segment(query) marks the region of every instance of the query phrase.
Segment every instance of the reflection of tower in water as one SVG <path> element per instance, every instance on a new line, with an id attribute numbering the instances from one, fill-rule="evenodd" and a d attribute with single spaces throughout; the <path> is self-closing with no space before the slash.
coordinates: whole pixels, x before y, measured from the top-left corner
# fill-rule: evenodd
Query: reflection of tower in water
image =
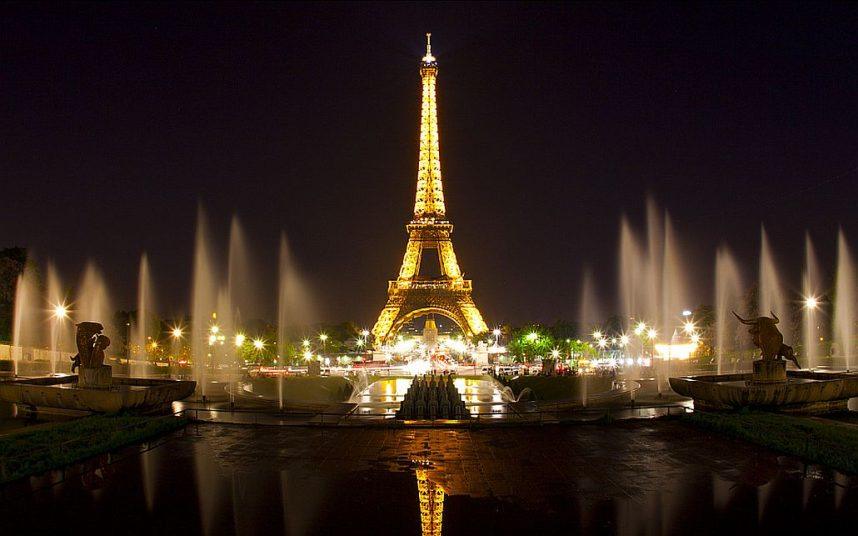
<path id="1" fill-rule="evenodd" d="M 421 522 L 422 536 L 440 536 L 442 532 L 442 524 L 443 508 L 445 493 L 441 486 L 428 478 L 427 470 L 424 468 L 417 468 L 416 474 Z"/>

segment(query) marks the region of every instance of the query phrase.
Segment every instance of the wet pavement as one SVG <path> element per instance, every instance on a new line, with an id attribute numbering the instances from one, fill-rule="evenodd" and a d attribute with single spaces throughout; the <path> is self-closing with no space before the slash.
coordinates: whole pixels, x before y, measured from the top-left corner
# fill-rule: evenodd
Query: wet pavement
<path id="1" fill-rule="evenodd" d="M 0 502 L 0 533 L 105 534 L 398 534 L 463 534 L 654 534 L 807 533 L 853 532 L 858 525 L 858 479 L 741 442 L 705 433 L 672 419 L 608 424 L 468 430 L 261 427 L 206 424 L 192 425 L 143 451 L 125 450 L 118 458 L 104 456 L 67 472 L 62 482 L 33 491 L 60 477 L 59 473 L 5 487 Z"/>

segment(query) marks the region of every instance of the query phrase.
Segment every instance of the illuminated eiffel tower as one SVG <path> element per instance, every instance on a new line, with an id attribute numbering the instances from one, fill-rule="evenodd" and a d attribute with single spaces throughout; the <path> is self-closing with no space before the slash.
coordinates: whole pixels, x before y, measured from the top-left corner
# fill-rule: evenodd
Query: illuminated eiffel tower
<path id="1" fill-rule="evenodd" d="M 453 226 L 446 218 L 440 161 L 436 93 L 437 63 L 431 52 L 430 34 L 427 34 L 427 51 L 420 64 L 420 75 L 422 82 L 422 98 L 419 157 L 416 196 L 413 219 L 406 227 L 409 238 L 398 278 L 389 282 L 387 303 L 381 312 L 372 330 L 376 346 L 379 347 L 390 342 L 402 326 L 414 318 L 432 313 L 440 314 L 454 321 L 466 337 L 472 337 L 487 331 L 487 327 L 472 298 L 472 282 L 464 278 L 457 261 L 451 239 Z M 441 277 L 428 277 L 420 274 L 421 262 L 425 250 L 436 250 Z"/>

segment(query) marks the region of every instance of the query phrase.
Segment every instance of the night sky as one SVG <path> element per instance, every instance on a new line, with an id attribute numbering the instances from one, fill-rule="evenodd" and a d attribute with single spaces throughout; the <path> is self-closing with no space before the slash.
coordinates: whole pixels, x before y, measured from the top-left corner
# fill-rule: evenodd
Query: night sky
<path id="1" fill-rule="evenodd" d="M 420 92 L 418 66 L 429 30 L 438 62 L 441 152 L 448 217 L 455 225 L 454 242 L 462 269 L 475 283 L 475 300 L 489 323 L 576 318 L 583 266 L 593 268 L 603 301 L 615 305 L 618 228 L 623 213 L 641 230 L 647 194 L 673 216 L 699 302 L 710 301 L 714 247 L 726 241 L 738 255 L 749 279 L 755 276 L 762 221 L 791 287 L 798 290 L 805 229 L 811 232 L 830 277 L 838 224 L 858 249 L 858 6 L 811 2 L 756 5 L 452 4 L 306 5 L 278 4 L 3 4 L 0 8 L 0 182 L 0 247 L 27 246 L 40 260 L 55 259 L 66 282 L 75 285 L 88 258 L 106 273 L 116 308 L 133 308 L 139 255 L 147 250 L 162 313 L 187 310 L 197 203 L 205 206 L 221 250 L 225 250 L 230 217 L 237 212 L 251 240 L 262 316 L 274 311 L 278 238 L 285 230 L 324 321 L 352 320 L 369 327 L 385 301 L 387 280 L 398 274 L 415 190 Z"/>

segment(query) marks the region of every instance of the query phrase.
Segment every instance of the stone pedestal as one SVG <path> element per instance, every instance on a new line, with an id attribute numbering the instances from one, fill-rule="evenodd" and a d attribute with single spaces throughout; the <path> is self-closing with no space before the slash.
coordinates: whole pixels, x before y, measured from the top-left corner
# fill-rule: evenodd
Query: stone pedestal
<path id="1" fill-rule="evenodd" d="M 94 389 L 110 389 L 112 382 L 112 368 L 108 365 L 102 365 L 94 368 L 84 367 L 78 368 L 78 387 Z"/>
<path id="2" fill-rule="evenodd" d="M 761 359 L 753 362 L 753 375 L 750 384 L 764 384 L 783 383 L 787 381 L 786 366 L 786 361 L 780 359 L 770 360 Z"/>

